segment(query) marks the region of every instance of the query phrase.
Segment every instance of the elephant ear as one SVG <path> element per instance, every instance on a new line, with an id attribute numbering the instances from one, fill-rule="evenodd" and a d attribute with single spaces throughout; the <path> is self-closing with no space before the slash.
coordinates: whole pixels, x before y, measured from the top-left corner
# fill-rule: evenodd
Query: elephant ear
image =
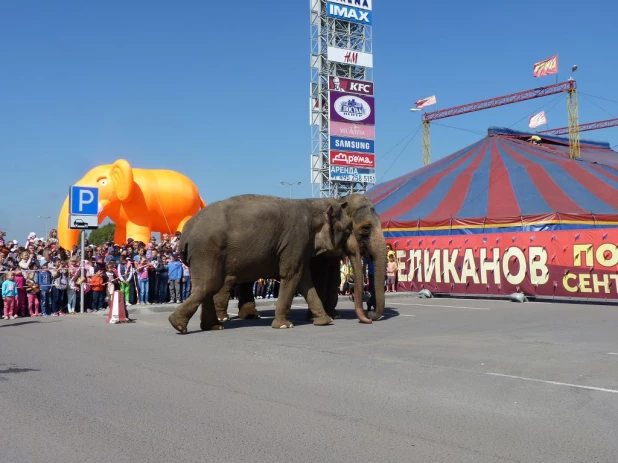
<path id="1" fill-rule="evenodd" d="M 131 199 L 134 189 L 134 179 L 131 165 L 125 159 L 118 159 L 112 166 L 110 174 L 113 185 L 114 191 L 120 201 L 127 201 Z"/>

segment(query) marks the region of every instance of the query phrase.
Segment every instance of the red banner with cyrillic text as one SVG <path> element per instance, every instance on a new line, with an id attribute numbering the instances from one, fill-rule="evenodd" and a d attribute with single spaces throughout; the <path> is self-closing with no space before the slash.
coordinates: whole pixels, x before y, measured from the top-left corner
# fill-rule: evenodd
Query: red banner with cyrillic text
<path id="1" fill-rule="evenodd" d="M 432 292 L 459 295 L 508 295 L 518 291 L 530 296 L 588 299 L 618 299 L 618 229 L 592 229 L 586 230 L 444 236 L 387 239 L 395 251 L 399 265 L 399 284 L 402 289 L 416 291 L 425 288 Z"/>

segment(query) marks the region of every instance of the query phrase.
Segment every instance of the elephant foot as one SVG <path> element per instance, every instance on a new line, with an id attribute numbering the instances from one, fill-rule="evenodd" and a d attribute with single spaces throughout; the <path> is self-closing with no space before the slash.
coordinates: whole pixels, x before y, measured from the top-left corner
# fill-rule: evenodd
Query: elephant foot
<path id="1" fill-rule="evenodd" d="M 289 321 L 284 319 L 285 320 L 278 320 L 274 319 L 271 326 L 274 328 L 279 329 L 293 328 L 294 325 Z"/>
<path id="2" fill-rule="evenodd" d="M 244 307 L 240 309 L 238 314 L 239 318 L 244 319 L 260 319 L 261 317 L 255 306 L 247 306 L 249 307 Z"/>
<path id="3" fill-rule="evenodd" d="M 220 324 L 213 324 L 203 321 L 200 324 L 200 326 L 201 330 L 205 331 L 216 330 L 223 330 L 224 326 Z"/>
<path id="4" fill-rule="evenodd" d="M 187 328 L 188 322 L 189 320 L 176 314 L 177 313 L 172 313 L 168 318 L 168 319 L 170 323 L 176 330 L 182 334 L 186 334 L 187 332 Z"/>
<path id="5" fill-rule="evenodd" d="M 377 321 L 382 318 L 382 315 L 378 315 L 375 311 L 368 311 L 368 313 L 367 314 L 370 319 L 374 321 Z"/>
<path id="6" fill-rule="evenodd" d="M 314 318 L 313 324 L 316 326 L 325 326 L 330 324 L 333 323 L 333 319 L 331 317 L 327 315 L 323 315 L 323 316 L 316 318 Z"/>
<path id="7" fill-rule="evenodd" d="M 224 322 L 229 321 L 229 316 L 227 312 L 225 311 L 217 311 L 217 318 L 219 322 Z"/>

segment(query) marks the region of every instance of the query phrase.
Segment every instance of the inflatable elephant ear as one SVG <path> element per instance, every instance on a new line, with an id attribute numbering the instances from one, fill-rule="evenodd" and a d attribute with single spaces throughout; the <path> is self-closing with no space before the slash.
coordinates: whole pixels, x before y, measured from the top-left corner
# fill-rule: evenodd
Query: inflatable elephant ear
<path id="1" fill-rule="evenodd" d="M 134 188 L 134 184 L 133 171 L 131 165 L 125 159 L 118 159 L 111 167 L 110 175 L 116 195 L 120 201 L 129 201 L 132 195 Z"/>

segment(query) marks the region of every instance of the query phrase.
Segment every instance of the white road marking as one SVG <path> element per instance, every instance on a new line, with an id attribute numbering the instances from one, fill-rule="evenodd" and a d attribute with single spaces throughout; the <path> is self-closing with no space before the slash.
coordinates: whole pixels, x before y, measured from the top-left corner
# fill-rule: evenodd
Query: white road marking
<path id="1" fill-rule="evenodd" d="M 403 303 L 389 302 L 386 304 L 391 305 L 416 306 L 427 307 L 453 308 L 465 309 L 474 310 L 481 310 L 488 311 L 492 309 L 486 308 L 481 308 L 465 306 L 437 305 L 439 304 L 423 304 L 407 303 Z"/>
<path id="2" fill-rule="evenodd" d="M 538 379 L 517 376 L 501 374 L 497 373 L 485 373 L 488 375 L 528 381 L 538 382 L 548 384 L 571 387 L 574 388 L 590 390 L 602 392 L 614 393 L 618 394 L 618 390 L 589 386 L 579 385 L 560 382 L 554 381 L 550 381 Z"/>
<path id="3" fill-rule="evenodd" d="M 611 352 L 606 355 L 618 355 L 618 353 L 615 353 Z"/>

